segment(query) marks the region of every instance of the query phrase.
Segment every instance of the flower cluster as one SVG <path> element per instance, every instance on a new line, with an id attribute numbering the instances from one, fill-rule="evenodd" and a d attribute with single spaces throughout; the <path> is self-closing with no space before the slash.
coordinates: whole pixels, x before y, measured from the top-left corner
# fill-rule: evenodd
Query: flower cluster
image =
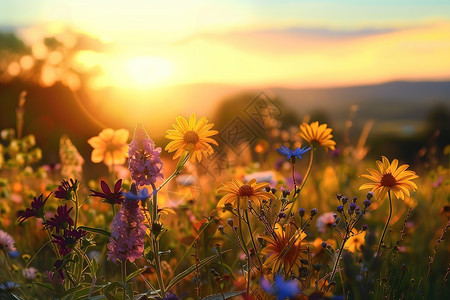
<path id="1" fill-rule="evenodd" d="M 55 230 L 56 234 L 52 234 L 53 239 L 52 242 L 58 246 L 59 252 L 63 256 L 64 256 L 70 253 L 78 241 L 88 233 L 83 230 L 78 228 L 74 228 L 74 221 L 70 215 L 73 208 L 68 208 L 66 203 L 64 206 L 58 206 L 56 215 L 48 220 L 45 224 L 46 228 L 47 228 L 51 231 Z"/>
<path id="2" fill-rule="evenodd" d="M 130 143 L 128 152 L 129 160 L 129 167 L 132 178 L 136 183 L 139 186 L 154 184 L 156 180 L 164 178 L 162 171 L 163 164 L 159 156 L 162 148 L 155 148 L 155 144 L 146 132 L 141 123 L 137 123 L 133 141 Z"/>
<path id="3" fill-rule="evenodd" d="M 64 256 L 70 253 L 78 241 L 87 234 L 87 232 L 81 229 L 77 229 L 69 228 L 70 229 L 65 229 L 62 235 L 58 235 L 52 234 L 53 238 L 52 242 L 57 245 L 59 249 L 59 253 L 63 256 Z"/>
<path id="4" fill-rule="evenodd" d="M 369 228 L 365 224 L 361 226 L 360 230 L 354 230 L 354 229 L 361 219 L 367 212 L 370 205 L 371 205 L 372 193 L 368 192 L 366 196 L 368 198 L 363 201 L 363 207 L 361 208 L 357 203 L 358 199 L 355 196 L 351 201 L 346 195 L 337 194 L 336 196 L 340 204 L 336 209 L 338 214 L 334 214 L 334 222 L 332 225 L 341 235 L 344 241 L 343 243 L 345 248 L 352 252 L 360 250 L 364 242 L 365 231 Z"/>
<path id="5" fill-rule="evenodd" d="M 142 257 L 144 249 L 144 237 L 146 228 L 143 222 L 144 218 L 139 206 L 139 201 L 127 198 L 124 201 L 120 210 L 114 218 L 111 224 L 111 236 L 107 247 L 109 251 L 107 254 L 109 259 L 115 263 L 119 260 L 123 262 L 127 260 L 133 262 L 138 258 Z"/>

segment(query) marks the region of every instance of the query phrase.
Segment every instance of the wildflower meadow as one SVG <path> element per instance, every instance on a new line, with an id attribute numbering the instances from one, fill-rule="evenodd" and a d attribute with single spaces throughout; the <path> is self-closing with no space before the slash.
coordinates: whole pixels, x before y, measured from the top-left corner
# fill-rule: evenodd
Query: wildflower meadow
<path id="1" fill-rule="evenodd" d="M 0 199 L 0 299 L 325 299 L 444 299 L 449 292 L 448 279 L 449 272 L 447 232 L 449 225 L 449 167 L 444 164 L 419 172 L 400 157 L 387 157 L 382 154 L 376 161 L 364 158 L 368 145 L 360 144 L 359 153 L 349 144 L 343 154 L 332 128 L 316 121 L 300 123 L 284 141 L 278 135 L 248 146 L 240 155 L 250 157 L 224 167 L 212 177 L 205 170 L 217 163 L 210 158 L 227 150 L 220 142 L 218 128 L 205 117 L 179 115 L 165 134 L 166 143 L 158 145 L 151 138 L 152 133 L 138 121 L 133 130 L 107 128 L 85 141 L 91 148 L 91 157 L 82 157 L 68 135 L 60 136 L 58 169 L 41 164 L 42 152 L 33 134 L 23 131 L 23 115 L 26 111 L 25 97 L 22 93 L 16 112 L 16 128 L 2 128 Z M 106 167 L 97 179 L 87 180 L 82 166 L 86 160 Z M 447 145 L 445 155 L 450 159 Z"/>
<path id="2" fill-rule="evenodd" d="M 355 0 L 164 0 L 0 0 L 0 300 L 287 300 L 450 300 L 450 0 L 399 0 L 395 1 Z"/>

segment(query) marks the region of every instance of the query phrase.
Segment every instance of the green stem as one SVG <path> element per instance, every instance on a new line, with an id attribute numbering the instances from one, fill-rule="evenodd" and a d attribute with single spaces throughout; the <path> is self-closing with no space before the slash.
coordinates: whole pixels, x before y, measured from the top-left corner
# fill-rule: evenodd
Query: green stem
<path id="1" fill-rule="evenodd" d="M 247 277 L 248 275 L 247 282 L 247 297 L 251 296 L 249 294 L 250 288 L 251 272 L 251 259 L 250 255 L 247 255 L 247 257 L 248 263 L 247 261 L 248 266 L 248 270 Z"/>
<path id="2" fill-rule="evenodd" d="M 383 245 L 383 240 L 386 232 L 389 225 L 390 220 L 392 215 L 392 206 L 391 193 L 389 188 L 388 192 L 389 204 L 389 215 L 386 223 L 382 234 L 378 245 L 376 253 L 376 257 L 379 257 L 380 255 L 380 250 L 382 243 Z"/>
<path id="3" fill-rule="evenodd" d="M 78 198 L 78 194 L 75 190 L 74 194 L 75 193 L 74 201 L 75 205 L 75 217 L 74 228 L 77 229 L 78 217 L 79 213 Z"/>
<path id="4" fill-rule="evenodd" d="M 157 190 L 158 191 L 159 191 L 169 182 L 178 175 L 180 174 L 183 169 L 185 164 L 188 160 L 190 156 L 189 154 L 185 154 L 187 155 L 184 157 L 180 157 L 180 161 L 179 161 L 175 170 L 159 187 Z"/>
<path id="5" fill-rule="evenodd" d="M 249 296 L 249 289 L 250 281 L 251 267 L 250 254 L 247 247 L 246 243 L 244 240 L 242 230 L 242 219 L 240 211 L 240 197 L 238 197 L 237 206 L 239 230 L 240 240 L 241 238 L 241 243 L 243 247 L 248 258 L 248 264 L 247 269 L 248 267 L 248 273 L 247 292 L 247 296 Z"/>
<path id="6" fill-rule="evenodd" d="M 152 223 L 157 221 L 157 194 L 158 190 L 157 190 L 155 185 L 153 184 L 155 183 L 151 183 L 153 191 L 152 196 L 152 201 L 153 201 L 151 209 L 152 209 L 151 214 Z M 150 225 L 151 227 L 151 224 Z"/>
<path id="7" fill-rule="evenodd" d="M 162 298 L 165 298 L 165 289 L 161 271 L 161 264 L 159 246 L 159 241 L 155 235 L 151 234 L 152 243 L 155 257 L 155 266 L 157 277 L 159 288 L 160 289 Z M 152 222 L 156 222 L 158 217 L 157 214 L 157 196 L 158 190 L 154 184 L 155 183 L 152 183 L 153 195 L 152 200 L 153 198 L 152 211 Z"/>
<path id="8" fill-rule="evenodd" d="M 292 160 L 291 165 L 292 163 L 292 176 L 294 187 L 294 197 L 296 196 L 297 192 L 297 185 L 295 177 L 295 157 L 293 157 Z"/>
<path id="9" fill-rule="evenodd" d="M 312 144 L 310 144 L 311 148 L 311 152 L 309 164 L 307 170 L 300 186 L 298 189 L 298 190 L 294 187 L 295 188 L 294 192 L 293 201 L 288 213 L 288 218 L 285 219 L 288 220 L 290 215 L 291 215 L 293 207 L 294 207 L 295 203 L 296 200 L 304 186 L 306 181 L 308 178 L 312 168 L 314 157 L 314 149 Z"/>
<path id="10" fill-rule="evenodd" d="M 338 256 L 335 263 L 329 281 L 329 285 L 328 283 L 326 291 L 328 291 L 331 286 L 331 282 L 332 283 L 338 267 L 340 260 L 345 244 L 349 237 L 348 238 L 348 233 L 346 230 L 346 234 L 344 237 L 343 242 L 340 249 L 339 250 Z"/>
<path id="11" fill-rule="evenodd" d="M 27 263 L 25 267 L 24 268 L 24 269 L 28 268 L 31 263 L 43 249 L 44 247 L 50 243 L 51 243 L 51 240 L 47 241 L 44 245 L 42 245 L 39 249 Z"/>
<path id="12" fill-rule="evenodd" d="M 46 224 L 46 220 L 44 216 L 43 218 L 42 218 L 45 230 L 49 239 L 49 240 L 51 243 L 53 250 L 54 251 L 56 255 L 58 260 L 61 260 L 61 256 L 57 247 L 53 242 L 51 242 L 53 240 L 52 236 L 48 228 L 45 224 Z"/>
<path id="13" fill-rule="evenodd" d="M 314 159 L 314 148 L 312 144 L 310 144 L 311 148 L 311 152 L 310 159 L 309 163 L 308 168 L 305 175 L 299 188 L 299 194 L 301 190 L 302 190 L 306 181 L 310 174 L 312 167 Z"/>
<path id="14" fill-rule="evenodd" d="M 161 190 L 163 186 L 164 186 L 169 182 L 175 177 L 180 174 L 181 170 L 175 170 L 159 187 L 157 190 Z"/>
<path id="15" fill-rule="evenodd" d="M 126 259 L 125 261 L 121 261 L 121 274 L 123 285 L 124 283 L 122 299 L 126 299 L 126 292 L 125 288 L 126 284 L 125 280 L 126 278 Z"/>
<path id="16" fill-rule="evenodd" d="M 263 274 L 263 266 L 261 260 L 259 256 L 259 252 L 256 246 L 253 235 L 253 231 L 252 231 L 251 227 L 247 210 L 244 210 L 244 215 L 246 219 L 246 223 L 248 228 L 249 234 L 251 238 L 252 244 L 255 251 L 255 254 L 258 260 L 259 265 L 261 274 Z"/>

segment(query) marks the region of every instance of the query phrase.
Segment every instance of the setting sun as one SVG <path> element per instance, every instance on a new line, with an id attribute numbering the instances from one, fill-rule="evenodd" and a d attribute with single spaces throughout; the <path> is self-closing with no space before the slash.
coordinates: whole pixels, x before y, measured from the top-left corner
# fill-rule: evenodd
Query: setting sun
<path id="1" fill-rule="evenodd" d="M 170 78 L 173 74 L 174 70 L 173 65 L 169 60 L 163 58 L 157 57 L 141 56 L 143 57 L 134 57 L 130 59 L 125 62 L 127 73 L 130 77 L 127 82 L 137 87 L 149 87 L 153 86 L 158 85 Z"/>

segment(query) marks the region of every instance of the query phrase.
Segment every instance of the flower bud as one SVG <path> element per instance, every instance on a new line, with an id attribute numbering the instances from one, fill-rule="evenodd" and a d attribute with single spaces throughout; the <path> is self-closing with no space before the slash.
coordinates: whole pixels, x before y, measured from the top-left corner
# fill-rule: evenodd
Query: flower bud
<path id="1" fill-rule="evenodd" d="M 349 200 L 347 196 L 343 196 L 341 199 L 343 205 L 345 205 L 348 201 Z"/>
<path id="2" fill-rule="evenodd" d="M 316 208 L 311 209 L 311 210 L 310 214 L 311 212 L 311 217 L 315 216 L 318 212 L 318 209 Z"/>
<path id="3" fill-rule="evenodd" d="M 372 191 L 369 191 L 366 195 L 367 199 L 369 200 L 373 198 L 374 194 Z"/>
<path id="4" fill-rule="evenodd" d="M 163 226 L 163 224 L 157 221 L 156 221 L 152 223 L 152 232 L 153 232 L 155 236 L 157 236 L 161 233 Z"/>
<path id="5" fill-rule="evenodd" d="M 305 209 L 301 208 L 298 210 L 298 212 L 301 218 L 302 217 L 305 215 Z"/>

